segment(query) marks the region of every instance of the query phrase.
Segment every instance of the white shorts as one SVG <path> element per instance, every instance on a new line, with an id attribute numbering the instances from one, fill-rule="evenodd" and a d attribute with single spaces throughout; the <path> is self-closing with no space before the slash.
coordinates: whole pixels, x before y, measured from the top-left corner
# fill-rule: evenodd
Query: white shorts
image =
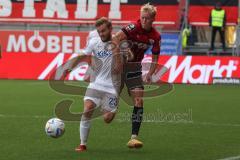
<path id="1" fill-rule="evenodd" d="M 117 95 L 103 91 L 99 90 L 95 90 L 95 89 L 88 88 L 86 92 L 84 97 L 84 101 L 89 100 L 93 101 L 96 105 L 96 107 L 100 107 L 106 111 L 108 111 L 114 113 L 117 111 L 119 98 L 118 97 Z"/>

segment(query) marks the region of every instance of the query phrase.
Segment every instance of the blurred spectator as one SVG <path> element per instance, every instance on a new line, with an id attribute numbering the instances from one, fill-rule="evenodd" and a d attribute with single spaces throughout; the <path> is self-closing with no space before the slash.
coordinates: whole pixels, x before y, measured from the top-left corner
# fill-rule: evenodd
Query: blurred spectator
<path id="1" fill-rule="evenodd" d="M 211 45 L 211 46 L 210 50 L 214 50 L 214 45 L 216 34 L 218 31 L 220 34 L 223 50 L 225 50 L 225 34 L 226 18 L 226 14 L 224 9 L 222 9 L 221 4 L 220 2 L 216 3 L 214 10 L 213 8 L 212 10 L 209 19 L 209 23 L 210 27 L 212 27 Z"/>
<path id="2" fill-rule="evenodd" d="M 190 31 L 190 33 L 187 44 L 189 45 L 193 45 L 191 46 L 195 45 L 195 44 L 198 40 L 197 34 L 198 36 L 197 31 L 197 30 L 196 26 L 191 26 Z"/>
<path id="3" fill-rule="evenodd" d="M 182 48 L 185 49 L 186 48 L 188 43 L 188 39 L 190 35 L 190 31 L 189 27 L 187 27 L 183 29 L 182 34 Z"/>
<path id="4" fill-rule="evenodd" d="M 227 36 L 226 39 L 226 41 L 229 47 L 234 47 L 234 45 L 236 41 L 237 27 L 235 26 L 228 26 L 227 28 L 226 26 L 226 31 L 225 31 Z"/>

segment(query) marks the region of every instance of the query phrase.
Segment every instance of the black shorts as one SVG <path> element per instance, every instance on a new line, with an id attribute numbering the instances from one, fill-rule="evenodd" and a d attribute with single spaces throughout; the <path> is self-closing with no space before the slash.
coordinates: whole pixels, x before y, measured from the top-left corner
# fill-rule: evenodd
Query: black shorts
<path id="1" fill-rule="evenodd" d="M 136 88 L 140 88 L 144 89 L 144 87 L 142 77 L 142 66 L 140 62 L 139 63 L 135 62 L 129 62 L 125 63 L 123 67 L 122 82 L 123 83 L 122 86 L 123 88 L 124 84 L 125 84 L 128 90 L 131 90 Z"/>

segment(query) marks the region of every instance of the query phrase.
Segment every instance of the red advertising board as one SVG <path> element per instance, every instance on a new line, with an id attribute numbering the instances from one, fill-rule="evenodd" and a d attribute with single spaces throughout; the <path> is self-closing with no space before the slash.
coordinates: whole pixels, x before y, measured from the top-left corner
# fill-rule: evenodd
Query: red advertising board
<path id="1" fill-rule="evenodd" d="M 238 57 L 224 57 L 216 56 L 212 57 L 206 56 L 160 56 L 159 63 L 160 64 L 168 69 L 166 73 L 161 78 L 163 81 L 171 83 L 178 83 L 201 84 L 210 84 L 212 83 L 214 78 L 235 78 L 239 79 L 240 77 L 240 58 Z M 151 57 L 145 57 L 145 61 L 151 61 Z"/>
<path id="2" fill-rule="evenodd" d="M 84 47 L 86 43 L 86 39 L 88 35 L 88 32 L 49 32 L 43 31 L 45 32 L 35 31 L 0 31 L 1 39 L 0 38 L 0 43 L 2 47 L 3 52 L 16 53 L 50 53 L 48 54 L 64 52 L 65 53 L 74 53 L 79 52 L 80 49 Z"/>
<path id="3" fill-rule="evenodd" d="M 14 31 L 1 31 L 0 34 L 1 34 L 2 56 L 0 60 L 0 78 L 5 79 L 24 79 L 47 80 L 56 69 L 72 58 L 76 56 L 80 49 L 81 49 L 85 46 L 88 33 L 82 32 L 36 32 L 30 31 L 26 32 Z M 206 84 L 211 84 L 214 77 L 219 78 L 240 78 L 240 57 L 224 57 L 192 56 L 160 56 L 159 60 L 159 64 L 166 67 L 167 71 L 160 79 L 166 82 L 177 83 Z M 83 80 L 86 71 L 88 67 L 86 63 L 82 62 L 79 68 L 73 71 L 67 78 L 69 80 Z M 151 55 L 144 57 L 143 63 L 147 63 L 151 62 Z M 59 75 L 57 75 L 53 78 L 59 79 Z"/>
<path id="4" fill-rule="evenodd" d="M 160 56 L 159 63 L 164 66 L 169 70 L 161 78 L 161 80 L 171 83 L 178 83 L 201 84 L 211 84 L 214 78 L 240 78 L 240 57 L 218 57 L 196 56 Z M 3 57 L 0 60 L 0 78 L 7 79 L 26 79 L 45 80 L 49 79 L 50 75 L 60 66 L 64 64 L 67 60 L 71 59 L 73 55 L 61 53 L 57 54 L 37 54 L 7 53 L 3 53 Z M 85 73 L 87 69 L 87 63 L 82 63 L 81 67 L 78 68 L 72 72 L 67 78 L 69 80 L 83 80 Z M 150 57 L 145 57 L 144 62 L 150 62 Z"/>

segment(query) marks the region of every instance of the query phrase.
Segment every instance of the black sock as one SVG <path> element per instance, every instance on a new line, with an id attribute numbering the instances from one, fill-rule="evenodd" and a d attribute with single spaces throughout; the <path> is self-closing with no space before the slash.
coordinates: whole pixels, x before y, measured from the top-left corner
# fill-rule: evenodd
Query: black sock
<path id="1" fill-rule="evenodd" d="M 132 135 L 138 135 L 142 120 L 143 116 L 143 107 L 135 107 L 135 105 L 133 110 L 132 117 Z"/>

